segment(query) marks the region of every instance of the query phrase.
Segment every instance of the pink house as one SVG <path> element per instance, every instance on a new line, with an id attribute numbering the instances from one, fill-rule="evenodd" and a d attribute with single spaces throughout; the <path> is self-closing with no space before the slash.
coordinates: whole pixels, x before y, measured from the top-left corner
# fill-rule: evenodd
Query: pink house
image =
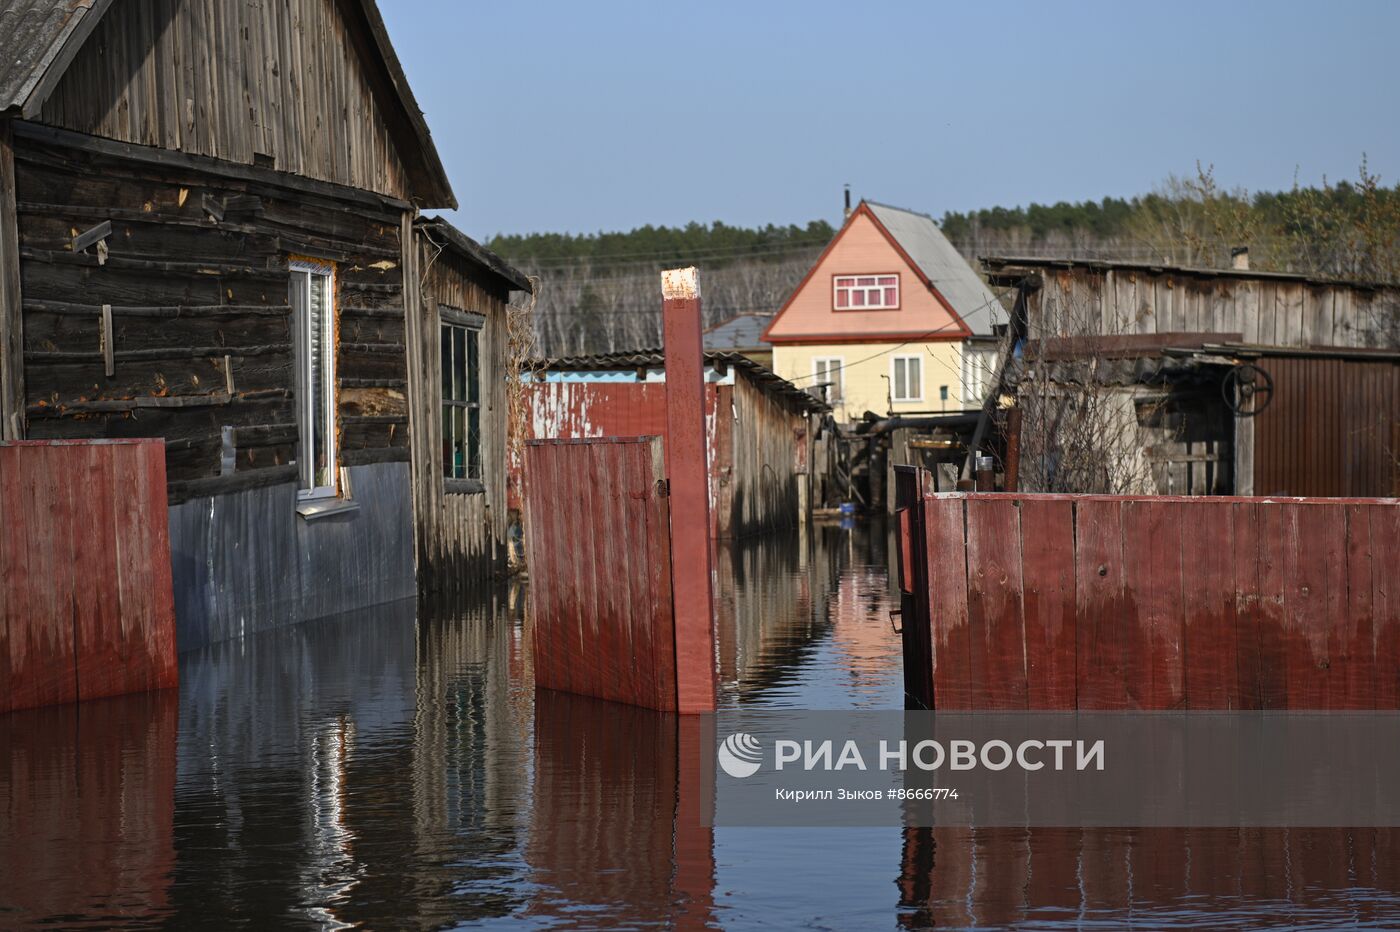
<path id="1" fill-rule="evenodd" d="M 869 410 L 881 414 L 915 411 L 953 411 L 980 405 L 995 348 L 994 326 L 1007 318 L 1002 305 L 927 215 L 862 200 L 767 327 L 762 338 L 773 346 L 773 368 L 778 374 L 799 385 L 820 387 L 840 418 L 853 420 Z"/>

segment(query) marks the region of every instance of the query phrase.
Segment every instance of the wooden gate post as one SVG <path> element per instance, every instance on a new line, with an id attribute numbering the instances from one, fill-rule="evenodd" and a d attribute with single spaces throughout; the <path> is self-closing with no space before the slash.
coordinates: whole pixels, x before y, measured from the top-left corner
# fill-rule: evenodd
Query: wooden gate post
<path id="1" fill-rule="evenodd" d="M 665 462 L 669 488 L 678 711 L 683 714 L 710 712 L 716 708 L 715 638 L 711 576 L 710 528 L 704 397 L 704 368 L 698 271 L 693 267 L 662 271 L 665 380 L 667 400 Z"/>

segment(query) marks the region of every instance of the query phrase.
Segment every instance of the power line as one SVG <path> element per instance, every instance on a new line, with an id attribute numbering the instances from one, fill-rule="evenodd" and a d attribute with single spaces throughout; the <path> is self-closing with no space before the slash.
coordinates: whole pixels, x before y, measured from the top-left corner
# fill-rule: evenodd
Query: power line
<path id="1" fill-rule="evenodd" d="M 846 369 L 891 353 L 910 344 L 922 341 L 952 328 L 955 325 L 951 322 L 920 335 L 857 360 L 849 364 L 843 363 L 841 369 Z M 1001 299 L 1017 290 L 1013 287 L 1006 289 L 969 312 L 968 316 L 994 304 L 1000 304 Z M 816 378 L 818 376 L 814 373 L 811 375 L 788 378 L 788 381 L 794 383 Z"/>

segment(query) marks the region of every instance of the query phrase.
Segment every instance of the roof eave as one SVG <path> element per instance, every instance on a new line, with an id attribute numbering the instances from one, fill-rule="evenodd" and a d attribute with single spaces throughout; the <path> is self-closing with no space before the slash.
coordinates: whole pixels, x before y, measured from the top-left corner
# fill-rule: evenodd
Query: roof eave
<path id="1" fill-rule="evenodd" d="M 441 233 L 450 246 L 474 264 L 495 275 L 516 290 L 534 294 L 534 284 L 530 278 L 493 251 L 468 236 L 442 217 L 432 217 L 419 220 L 419 225 Z"/>

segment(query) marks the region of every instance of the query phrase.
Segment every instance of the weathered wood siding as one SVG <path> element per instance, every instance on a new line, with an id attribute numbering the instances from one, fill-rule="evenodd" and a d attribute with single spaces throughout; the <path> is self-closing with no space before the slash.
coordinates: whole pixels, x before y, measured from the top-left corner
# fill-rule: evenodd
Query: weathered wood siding
<path id="1" fill-rule="evenodd" d="M 712 428 L 721 439 L 713 448 L 728 453 L 730 471 L 727 477 L 721 472 L 720 502 L 729 513 L 719 521 L 726 537 L 741 537 L 764 531 L 795 526 L 799 521 L 799 477 L 808 473 L 810 418 L 781 399 L 760 390 L 740 371 L 732 387 L 733 415 L 725 419 L 722 404 Z"/>
<path id="2" fill-rule="evenodd" d="M 123 0 L 113 4 L 42 108 L 40 122 L 111 139 L 251 164 L 261 155 L 277 170 L 409 199 L 405 171 L 347 23 L 334 0 Z"/>
<path id="3" fill-rule="evenodd" d="M 263 182 L 220 175 L 218 162 L 196 159 L 178 169 L 17 133 L 16 159 L 25 349 L 25 384 L 29 438 L 158 437 L 165 439 L 171 502 L 202 494 L 294 480 L 298 436 L 294 402 L 295 365 L 288 291 L 288 256 L 302 254 L 336 262 L 340 460 L 346 466 L 409 460 L 402 283 L 398 214 L 359 199 L 280 187 L 273 172 Z M 106 261 L 100 263 L 95 247 L 73 252 L 74 236 L 104 221 L 112 222 Z M 104 375 L 103 305 L 111 305 L 114 375 Z M 220 475 L 224 427 L 232 428 L 237 463 L 232 475 Z M 221 221 L 204 208 L 210 203 L 223 206 Z"/>
<path id="4" fill-rule="evenodd" d="M 416 234 L 418 254 L 410 259 L 421 271 L 423 286 L 417 300 L 409 302 L 410 386 L 413 413 L 413 490 L 420 582 L 431 589 L 452 588 L 458 581 L 502 571 L 506 560 L 506 341 L 507 285 L 496 284 L 451 250 L 442 249 L 420 232 Z M 481 373 L 481 418 L 483 491 L 449 493 L 443 472 L 441 390 L 440 306 L 485 316 L 480 345 Z"/>
<path id="5" fill-rule="evenodd" d="M 1296 280 L 1195 274 L 1167 269 L 1155 273 L 1143 270 L 1080 267 L 1042 270 L 1043 287 L 1030 294 L 1027 308 L 1030 339 L 1060 336 L 1213 333 L 1242 335 L 1243 343 L 1296 347 L 1323 346 L 1356 347 L 1392 347 L 1400 331 L 1400 288 L 1366 288 L 1347 283 L 1323 284 Z"/>

